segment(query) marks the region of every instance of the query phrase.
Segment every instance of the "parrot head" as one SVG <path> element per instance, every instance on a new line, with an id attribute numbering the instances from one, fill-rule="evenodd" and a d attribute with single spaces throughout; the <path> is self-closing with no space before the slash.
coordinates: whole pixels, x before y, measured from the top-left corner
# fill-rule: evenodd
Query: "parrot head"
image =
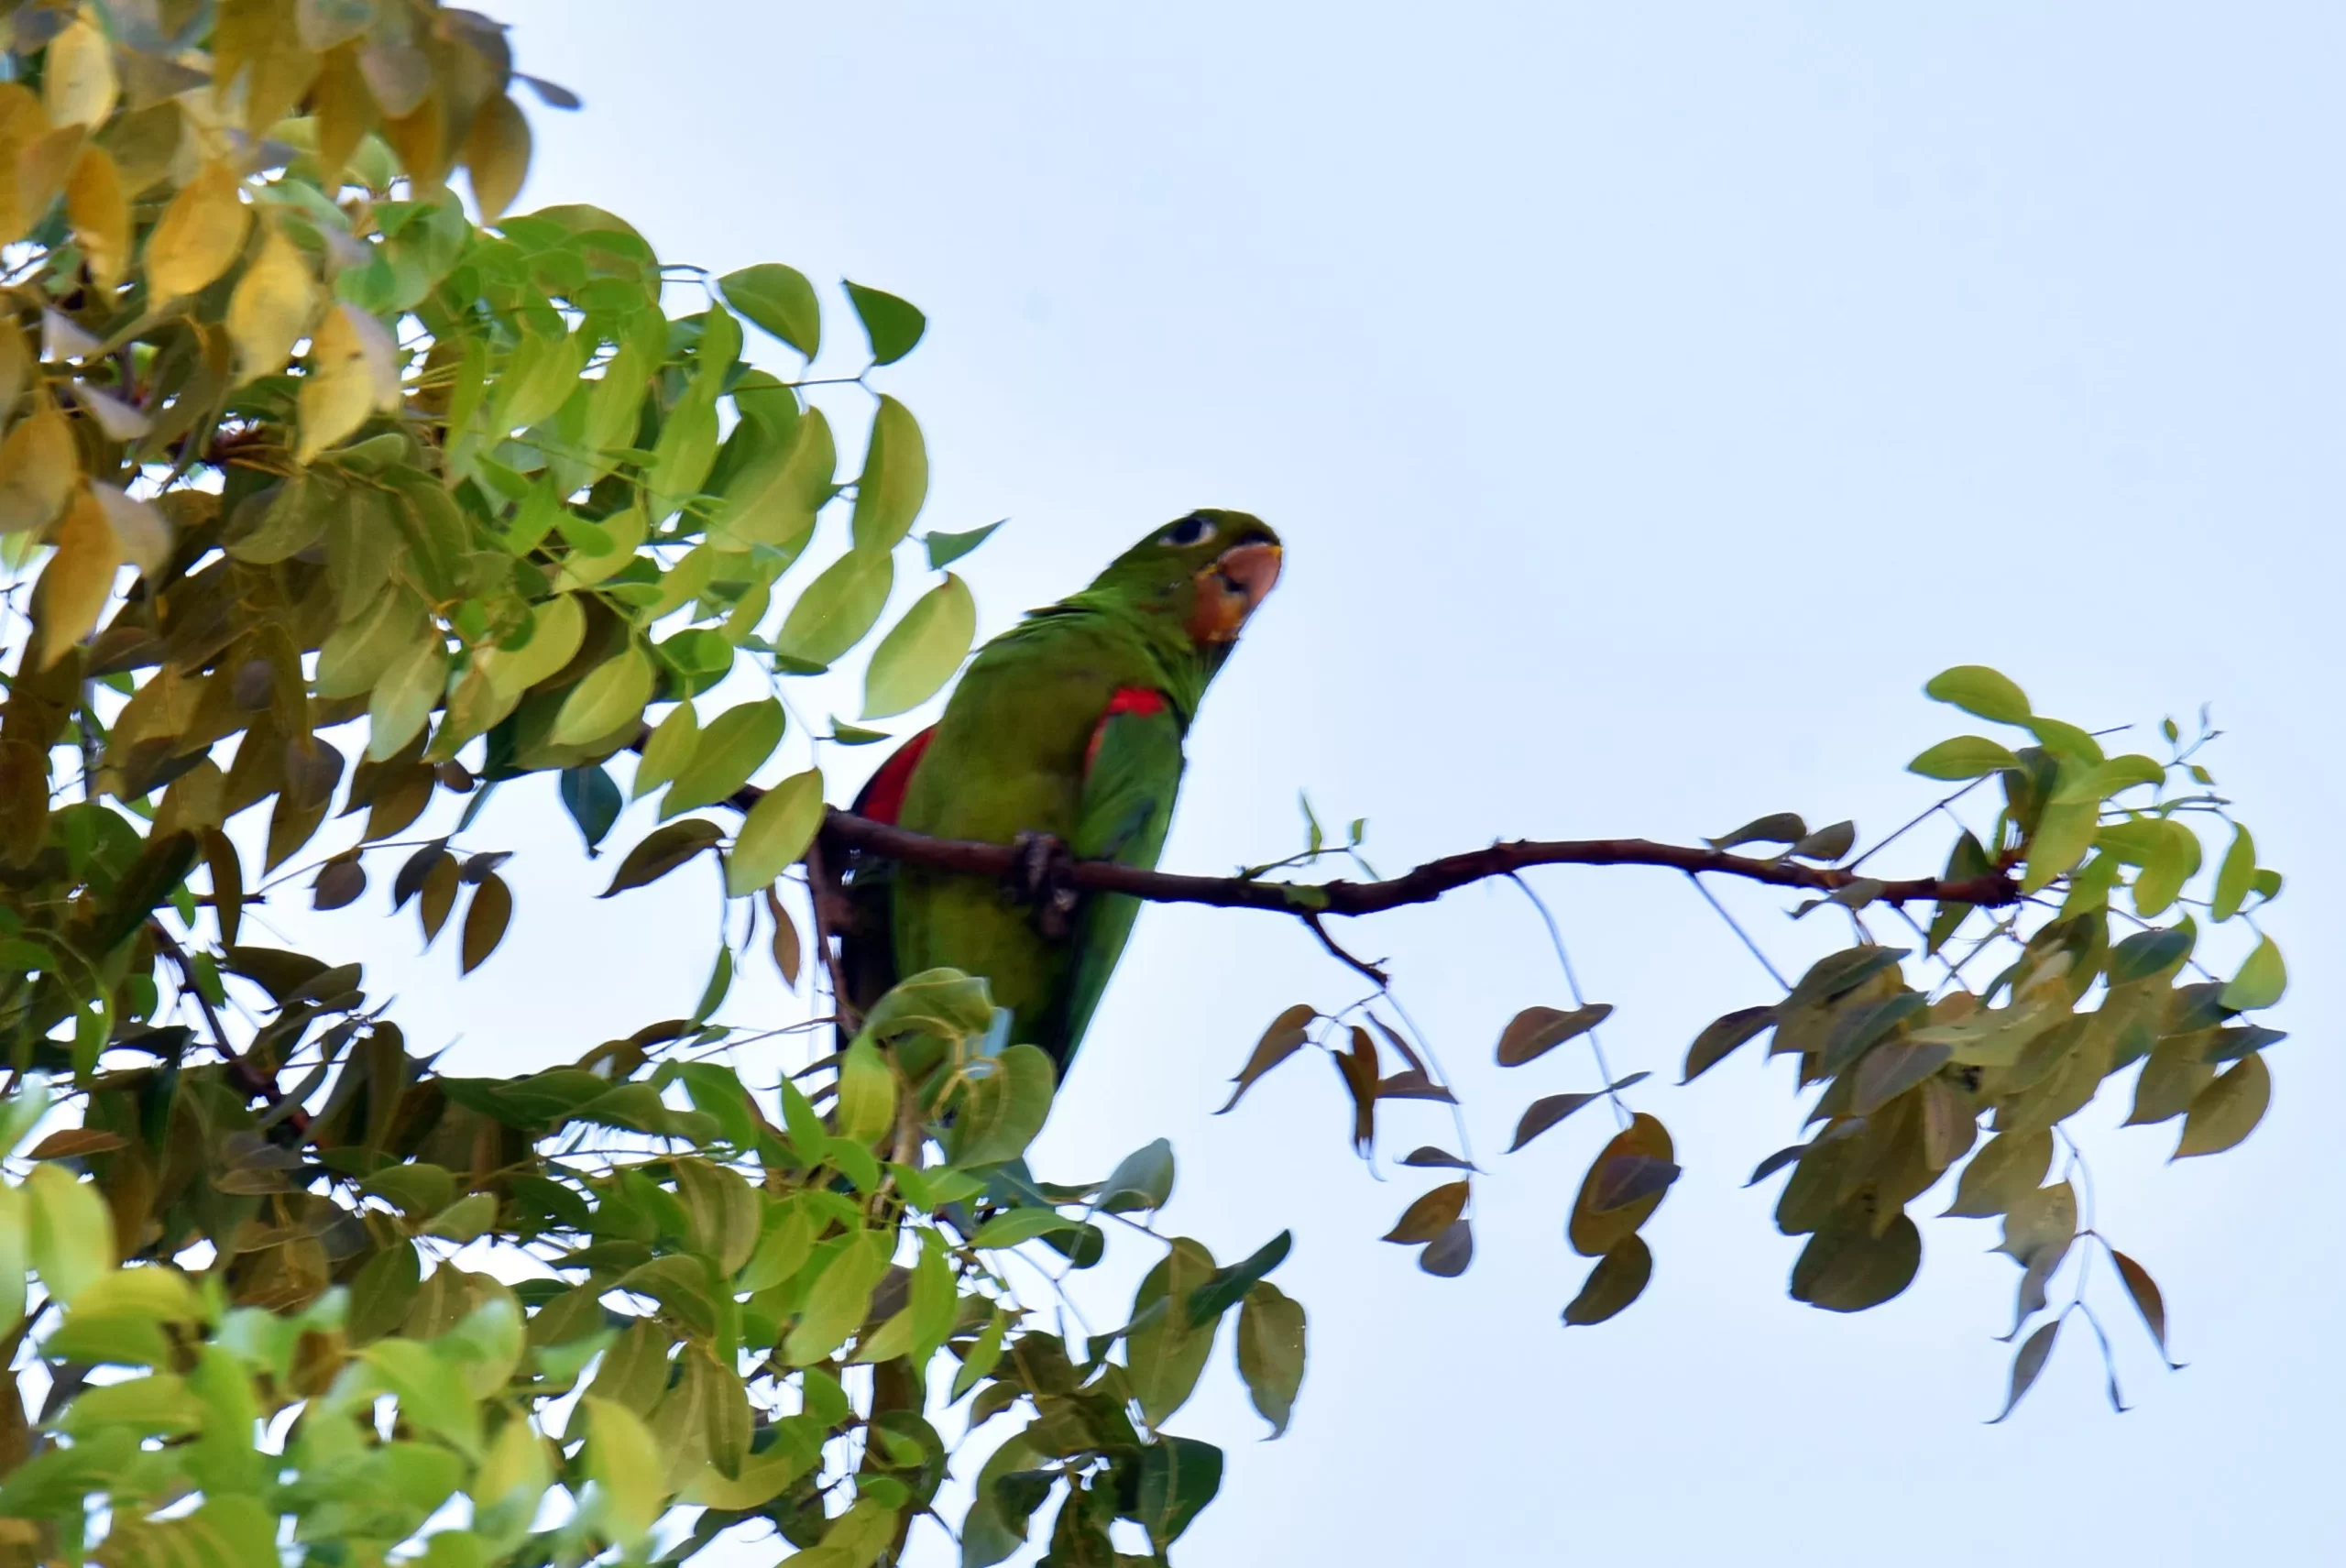
<path id="1" fill-rule="evenodd" d="M 1091 586 L 1091 594 L 1113 596 L 1147 614 L 1174 620 L 1201 653 L 1223 653 L 1275 585 L 1280 573 L 1282 552 L 1277 532 L 1249 513 L 1203 508 L 1156 531 L 1113 561 Z"/>

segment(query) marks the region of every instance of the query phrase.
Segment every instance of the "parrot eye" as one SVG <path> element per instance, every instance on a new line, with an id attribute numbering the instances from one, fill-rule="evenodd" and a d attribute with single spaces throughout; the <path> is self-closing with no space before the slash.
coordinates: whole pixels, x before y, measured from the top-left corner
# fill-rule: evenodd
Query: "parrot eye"
<path id="1" fill-rule="evenodd" d="M 1187 548 L 1202 543 L 1213 536 L 1214 525 L 1202 516 L 1193 515 L 1179 521 L 1160 536 L 1159 543 L 1177 548 Z"/>

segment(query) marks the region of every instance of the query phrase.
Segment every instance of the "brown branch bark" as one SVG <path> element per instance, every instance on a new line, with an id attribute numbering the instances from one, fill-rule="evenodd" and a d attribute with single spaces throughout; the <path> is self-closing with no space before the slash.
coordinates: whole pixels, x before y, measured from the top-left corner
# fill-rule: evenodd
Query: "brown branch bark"
<path id="1" fill-rule="evenodd" d="M 1880 882 L 1844 869 L 1634 839 L 1507 840 L 1429 861 L 1400 876 L 1369 883 L 1341 879 L 1319 883 L 1171 873 L 1101 861 L 1073 861 L 1067 875 L 1077 889 L 1124 894 L 1148 901 L 1261 910 L 1310 919 L 1323 916 L 1360 916 L 1431 901 L 1465 885 L 1542 865 L 1641 866 L 1719 875 L 1826 895 L 1862 883 L 1871 888 L 1871 901 L 1899 905 L 1917 902 L 1953 902 L 1989 906 L 2010 905 L 2023 896 L 2015 880 L 2000 871 L 1968 879 L 1918 878 Z M 1013 846 L 933 838 L 867 819 L 834 807 L 828 810 L 822 838 L 834 845 L 925 868 L 1000 878 L 1015 870 L 1019 853 Z M 749 785 L 729 797 L 728 804 L 746 811 L 763 793 Z"/>

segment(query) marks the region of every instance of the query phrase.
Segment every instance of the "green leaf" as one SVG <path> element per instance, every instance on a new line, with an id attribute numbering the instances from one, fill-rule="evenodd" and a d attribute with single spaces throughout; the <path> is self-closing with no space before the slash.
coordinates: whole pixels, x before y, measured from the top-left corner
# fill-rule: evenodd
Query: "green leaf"
<path id="1" fill-rule="evenodd" d="M 1965 736 L 1943 741 L 1924 751 L 1908 764 L 1908 771 L 1925 777 L 1949 781 L 1967 780 L 2018 766 L 2018 760 L 2010 750 L 1985 737 Z"/>
<path id="2" fill-rule="evenodd" d="M 1255 1408 L 1273 1427 L 1273 1439 L 1285 1432 L 1304 1373 L 1306 1355 L 1306 1315 L 1302 1305 L 1283 1294 L 1277 1287 L 1264 1280 L 1249 1289 L 1241 1308 L 1236 1333 L 1238 1366 Z"/>
<path id="3" fill-rule="evenodd" d="M 838 1135 L 858 1144 L 870 1145 L 887 1134 L 894 1124 L 898 1094 L 894 1073 L 876 1046 L 868 1037 L 853 1041 L 840 1061 L 838 1086 L 838 1102 L 834 1117 Z"/>
<path id="4" fill-rule="evenodd" d="M 1051 1209 L 1016 1208 L 1000 1213 L 988 1220 L 970 1239 L 970 1245 L 981 1249 L 1009 1249 L 1046 1234 L 1079 1229 L 1080 1222 Z"/>
<path id="5" fill-rule="evenodd" d="M 661 809 L 663 819 L 687 810 L 728 799 L 768 760 L 783 737 L 785 715 L 779 700 L 771 697 L 735 706 L 710 722 L 695 741 L 690 761 L 682 767 L 663 800 Z"/>
<path id="6" fill-rule="evenodd" d="M 827 738 L 837 744 L 850 746 L 869 745 L 892 739 L 889 732 L 867 729 L 841 722 L 834 717 L 832 733 Z"/>
<path id="7" fill-rule="evenodd" d="M 650 656 L 632 642 L 619 654 L 604 662 L 572 687 L 556 714 L 550 737 L 556 745 L 581 745 L 609 738 L 639 718 L 653 692 L 655 672 Z"/>
<path id="8" fill-rule="evenodd" d="M 810 769 L 778 782 L 762 795 L 747 815 L 727 863 L 727 889 L 729 896 L 747 896 L 765 887 L 804 855 L 824 819 L 823 778 L 818 769 Z"/>
<path id="9" fill-rule="evenodd" d="M 2282 951 L 2270 937 L 2263 937 L 2233 979 L 2226 984 L 2219 999 L 2223 1006 L 2238 1013 L 2268 1007 L 2278 1002 L 2286 991 L 2287 980 Z"/>
<path id="10" fill-rule="evenodd" d="M 821 332 L 820 306 L 816 291 L 806 278 L 794 268 L 767 262 L 740 269 L 718 279 L 718 288 L 730 306 L 759 327 L 811 360 L 819 351 Z"/>
<path id="11" fill-rule="evenodd" d="M 400 1416 L 419 1429 L 439 1437 L 470 1457 L 480 1453 L 481 1412 L 466 1387 L 457 1365 L 434 1354 L 432 1346 L 406 1338 L 385 1338 L 367 1346 L 358 1354 L 373 1368 L 382 1383 L 398 1398 Z"/>
<path id="12" fill-rule="evenodd" d="M 2107 968 L 2108 983 L 2113 988 L 2170 970 L 2189 954 L 2193 945 L 2193 933 L 2185 927 L 2161 927 L 2132 934 L 2111 947 Z"/>
<path id="13" fill-rule="evenodd" d="M 1223 1466 L 1223 1452 L 1208 1442 L 1175 1436 L 1165 1436 L 1141 1449 L 1136 1514 L 1159 1558 L 1218 1492 Z"/>
<path id="14" fill-rule="evenodd" d="M 637 1412 L 607 1399 L 589 1397 L 580 1401 L 586 1419 L 587 1438 L 585 1470 L 595 1489 L 586 1511 L 597 1532 L 628 1551 L 641 1542 L 663 1509 L 665 1461 Z"/>
<path id="15" fill-rule="evenodd" d="M 2148 920 L 2169 909 L 2186 883 L 2200 869 L 2202 850 L 2197 835 L 2183 824 L 2170 819 L 2154 824 L 2155 833 L 2149 840 L 2149 851 L 2132 887 L 2136 914 Z"/>
<path id="16" fill-rule="evenodd" d="M 923 536 L 928 565 L 932 569 L 941 569 L 970 554 L 985 542 L 1007 519 L 973 530 L 957 532 L 932 532 Z"/>
<path id="17" fill-rule="evenodd" d="M 1723 836 L 1705 840 L 1714 849 L 1725 850 L 1755 842 L 1770 842 L 1794 843 L 1807 837 L 1808 831 L 1803 818 L 1797 813 L 1776 813 L 1759 817 Z"/>
<path id="18" fill-rule="evenodd" d="M 115 1267 L 113 1222 L 95 1183 L 84 1183 L 60 1164 L 37 1164 L 24 1185 L 30 1201 L 29 1256 L 49 1296 L 69 1308 L 79 1294 Z"/>
<path id="19" fill-rule="evenodd" d="M 606 891 L 598 896 L 605 898 L 659 879 L 719 842 L 723 835 L 719 827 L 703 818 L 690 818 L 659 827 L 628 852 Z"/>
<path id="20" fill-rule="evenodd" d="M 2026 871 L 2022 886 L 2024 894 L 2039 891 L 2076 867 L 2092 845 L 2098 824 L 2098 807 L 2090 803 L 2066 806 L 2047 806 L 2027 847 Z"/>
<path id="21" fill-rule="evenodd" d="M 1650 1277 L 1652 1264 L 1651 1251 L 1640 1237 L 1632 1234 L 1599 1257 L 1577 1296 L 1563 1309 L 1562 1321 L 1568 1326 L 1594 1325 L 1615 1316 L 1639 1298 Z"/>
<path id="22" fill-rule="evenodd" d="M 1945 670 L 1925 684 L 1924 690 L 1927 696 L 1992 721 L 2018 725 L 2026 723 L 2031 716 L 2030 703 L 2020 686 L 1994 669 L 1979 665 L 1959 665 Z"/>
<path id="23" fill-rule="evenodd" d="M 700 736 L 698 717 L 690 700 L 679 703 L 654 729 L 643 747 L 630 786 L 629 799 L 639 799 L 673 780 L 690 762 Z"/>
<path id="24" fill-rule="evenodd" d="M 1292 1247 L 1292 1232 L 1284 1231 L 1241 1262 L 1217 1270 L 1209 1279 L 1189 1292 L 1185 1307 L 1191 1328 L 1205 1329 L 1243 1299 L 1251 1288 L 1286 1258 Z"/>
<path id="25" fill-rule="evenodd" d="M 449 661 L 438 627 L 427 622 L 420 638 L 390 660 L 374 688 L 369 702 L 370 734 L 366 754 L 370 761 L 382 762 L 396 755 L 418 735 L 445 691 Z"/>
<path id="26" fill-rule="evenodd" d="M 960 666 L 975 638 L 976 610 L 972 595 L 959 576 L 948 573 L 945 581 L 917 600 L 875 649 L 866 676 L 863 718 L 883 718 L 907 710 L 932 697 Z"/>
<path id="27" fill-rule="evenodd" d="M 1146 1421 L 1157 1427 L 1188 1399 L 1210 1354 L 1219 1320 L 1199 1328 L 1177 1306 L 1211 1277 L 1216 1268 L 1211 1253 L 1199 1242 L 1184 1237 L 1173 1241 L 1170 1253 L 1146 1276 L 1136 1294 L 1125 1348 L 1129 1381 Z"/>
<path id="28" fill-rule="evenodd" d="M 828 1356 L 864 1321 L 869 1313 L 872 1290 L 885 1273 L 891 1250 L 889 1235 L 866 1230 L 856 1234 L 817 1278 L 797 1324 L 791 1329 L 782 1351 L 786 1365 L 803 1367 Z"/>
<path id="29" fill-rule="evenodd" d="M 729 948 L 720 947 L 700 999 L 689 1021 L 696 1027 L 706 1022 L 720 1006 L 729 992 L 733 975 L 732 953 Z"/>
<path id="30" fill-rule="evenodd" d="M 893 397 L 882 394 L 875 412 L 851 517 L 851 533 L 855 550 L 875 553 L 891 549 L 907 535 L 927 495 L 929 470 L 924 436 L 913 415 Z"/>
<path id="31" fill-rule="evenodd" d="M 775 652 L 809 665 L 828 667 L 870 631 L 884 607 L 893 581 L 893 559 L 889 554 L 852 551 L 825 570 L 794 603 L 775 641 Z"/>
<path id="32" fill-rule="evenodd" d="M 1124 1157 L 1102 1184 L 1094 1206 L 1101 1211 L 1112 1213 L 1159 1210 L 1169 1199 L 1175 1180 L 1175 1158 L 1170 1142 L 1161 1137 Z"/>
<path id="33" fill-rule="evenodd" d="M 1047 1122 L 1053 1096 L 1055 1075 L 1050 1058 L 1037 1047 L 1021 1043 L 994 1057 L 980 1058 L 962 1069 L 963 1084 L 959 1108 L 948 1131 L 948 1157 L 955 1166 L 976 1167 L 1000 1163 L 1021 1156 Z"/>
<path id="34" fill-rule="evenodd" d="M 795 559 L 813 532 L 818 510 L 832 493 L 837 458 L 834 437 L 821 410 L 808 410 L 798 422 L 789 444 L 762 452 L 727 483 L 723 499 L 709 524 L 710 538 L 741 548 L 762 545 L 779 552 L 785 564 Z"/>
<path id="35" fill-rule="evenodd" d="M 2271 1092 L 2270 1075 L 2262 1052 L 2243 1057 L 2199 1091 L 2190 1103 L 2174 1159 L 2223 1152 L 2245 1139 L 2261 1120 L 2268 1105 Z"/>
<path id="36" fill-rule="evenodd" d="M 31 1259 L 33 1220 L 30 1200 L 24 1189 L 0 1181 L 0 1322 L 14 1324 L 22 1315 L 26 1300 L 27 1271 L 33 1266 Z"/>
<path id="37" fill-rule="evenodd" d="M 2236 826 L 2233 839 L 2220 869 L 2210 909 L 2210 918 L 2217 922 L 2228 920 L 2237 914 L 2252 889 L 2255 873 L 2255 846 L 2250 831 L 2243 826 Z"/>
<path id="38" fill-rule="evenodd" d="M 891 364 L 902 358 L 916 345 L 925 332 L 926 319 L 922 312 L 899 297 L 845 280 L 844 285 L 867 334 L 875 366 Z"/>

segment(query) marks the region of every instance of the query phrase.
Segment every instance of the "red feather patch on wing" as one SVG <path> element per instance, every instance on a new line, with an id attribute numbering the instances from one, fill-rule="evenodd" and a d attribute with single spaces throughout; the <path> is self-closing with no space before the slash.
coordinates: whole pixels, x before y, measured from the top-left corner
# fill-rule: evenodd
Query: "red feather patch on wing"
<path id="1" fill-rule="evenodd" d="M 1085 770 L 1088 774 L 1094 765 L 1110 720 L 1120 715 L 1130 714 L 1145 717 L 1152 717 L 1164 711 L 1168 706 L 1167 698 L 1156 689 L 1134 686 L 1120 687 L 1113 696 L 1091 736 L 1085 753 Z"/>
<path id="2" fill-rule="evenodd" d="M 908 740 L 886 761 L 860 791 L 851 808 L 855 814 L 892 827 L 898 823 L 906 794 L 915 770 L 935 735 L 934 724 Z"/>

